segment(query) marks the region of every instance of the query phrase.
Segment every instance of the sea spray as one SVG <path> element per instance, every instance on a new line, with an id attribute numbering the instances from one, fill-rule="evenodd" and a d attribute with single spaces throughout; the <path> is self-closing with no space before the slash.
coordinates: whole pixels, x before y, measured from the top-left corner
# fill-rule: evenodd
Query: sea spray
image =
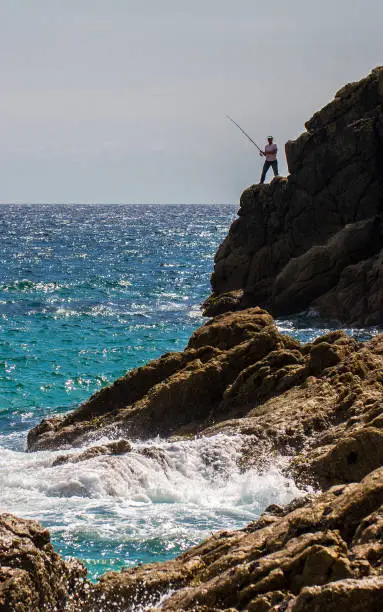
<path id="1" fill-rule="evenodd" d="M 87 564 L 92 577 L 96 577 L 108 569 L 171 558 L 218 530 L 238 528 L 253 520 L 271 503 L 284 504 L 303 493 L 282 472 L 280 464 L 267 467 L 263 472 L 252 469 L 244 471 L 238 466 L 244 439 L 240 436 L 220 435 L 186 440 L 168 441 L 158 439 L 134 443 L 131 452 L 117 456 L 103 455 L 75 463 L 70 462 L 72 452 L 46 451 L 29 454 L 0 448 L 1 463 L 0 484 L 2 491 L 1 510 L 25 517 L 39 520 L 50 529 L 56 549 L 66 555 L 77 555 Z M 67 455 L 68 463 L 53 465 L 56 459 Z"/>
<path id="2" fill-rule="evenodd" d="M 242 473 L 237 466 L 238 447 L 233 438 L 226 441 L 215 439 L 168 443 L 160 441 L 135 445 L 130 457 L 98 457 L 83 463 L 52 467 L 55 458 L 65 453 L 24 453 L 26 432 L 47 416 L 74 409 L 94 393 L 129 370 L 170 351 L 183 350 L 192 332 L 204 322 L 199 306 L 208 294 L 214 255 L 237 212 L 237 204 L 184 206 L 123 205 L 119 206 L 12 205 L 2 206 L 0 268 L 0 461 L 1 509 L 41 520 L 51 531 L 56 550 L 85 559 L 93 577 L 111 568 L 169 558 L 218 529 L 229 529 L 245 525 L 270 503 L 283 503 L 299 493 L 276 465 L 260 474 L 254 471 Z M 280 330 L 307 342 L 339 324 L 304 315 L 278 322 Z M 144 447 L 159 449 L 167 461 L 160 466 L 160 454 L 145 457 L 137 451 Z M 358 340 L 377 334 L 378 328 L 357 331 Z"/>

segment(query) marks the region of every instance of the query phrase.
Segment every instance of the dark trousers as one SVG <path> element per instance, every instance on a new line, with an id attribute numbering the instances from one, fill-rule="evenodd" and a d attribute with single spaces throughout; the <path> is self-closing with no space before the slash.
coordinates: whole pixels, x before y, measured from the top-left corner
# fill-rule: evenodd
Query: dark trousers
<path id="1" fill-rule="evenodd" d="M 264 164 L 261 178 L 260 183 L 263 184 L 267 173 L 271 165 L 272 168 L 274 173 L 274 177 L 278 175 L 278 164 L 277 160 L 273 161 L 265 161 Z"/>

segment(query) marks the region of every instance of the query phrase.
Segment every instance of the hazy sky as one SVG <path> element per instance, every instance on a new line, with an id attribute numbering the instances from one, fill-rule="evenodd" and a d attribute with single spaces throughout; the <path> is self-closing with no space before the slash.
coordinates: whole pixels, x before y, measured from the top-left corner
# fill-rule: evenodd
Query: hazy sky
<path id="1" fill-rule="evenodd" d="M 262 145 L 270 132 L 280 147 L 281 173 L 286 173 L 284 142 L 299 135 L 313 112 L 323 106 L 346 81 L 358 80 L 383 61 L 383 0 L 289 0 L 98 0 L 0 0 L 0 22 L 1 94 L 0 99 L 0 202 L 236 202 L 243 188 L 258 181 L 262 163 L 254 147 L 224 118 L 226 113 L 234 117 Z"/>

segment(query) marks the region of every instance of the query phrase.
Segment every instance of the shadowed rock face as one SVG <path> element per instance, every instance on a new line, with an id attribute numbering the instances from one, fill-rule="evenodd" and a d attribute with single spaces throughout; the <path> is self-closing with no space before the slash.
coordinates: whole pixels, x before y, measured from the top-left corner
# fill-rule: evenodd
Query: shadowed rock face
<path id="1" fill-rule="evenodd" d="M 253 185 L 242 194 L 238 219 L 232 225 L 229 233 L 216 254 L 212 283 L 213 293 L 204 305 L 207 316 L 255 305 L 267 308 L 274 316 L 288 315 L 310 308 L 325 316 L 333 316 L 346 323 L 362 325 L 383 324 L 383 68 L 376 68 L 366 79 L 345 86 L 336 94 L 335 99 L 306 123 L 307 131 L 296 140 L 286 143 L 286 154 L 290 175 L 286 178 L 275 178 L 270 185 Z"/>

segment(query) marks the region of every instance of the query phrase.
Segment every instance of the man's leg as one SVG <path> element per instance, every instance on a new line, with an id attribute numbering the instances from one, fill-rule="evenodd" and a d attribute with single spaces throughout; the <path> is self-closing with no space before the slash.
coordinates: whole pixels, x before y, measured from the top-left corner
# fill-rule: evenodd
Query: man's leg
<path id="1" fill-rule="evenodd" d="M 278 161 L 276 160 L 272 162 L 271 163 L 274 174 L 274 176 L 278 176 Z"/>
<path id="2" fill-rule="evenodd" d="M 260 181 L 261 184 L 263 184 L 268 170 L 271 164 L 271 162 L 267 161 L 265 161 L 264 164 Z"/>

